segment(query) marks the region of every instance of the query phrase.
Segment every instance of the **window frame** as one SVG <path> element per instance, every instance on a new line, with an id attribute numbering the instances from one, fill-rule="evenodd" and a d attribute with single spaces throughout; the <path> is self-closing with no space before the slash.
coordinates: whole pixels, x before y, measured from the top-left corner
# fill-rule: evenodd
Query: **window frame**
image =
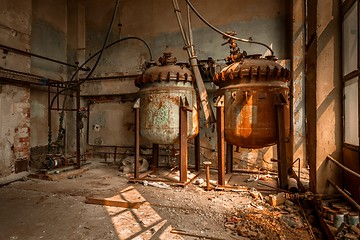
<path id="1" fill-rule="evenodd" d="M 341 6 L 341 63 L 341 70 L 342 92 L 343 96 L 345 96 L 345 83 L 357 77 L 358 85 L 358 131 L 359 145 L 355 145 L 351 144 L 345 142 L 345 110 L 346 112 L 345 105 L 345 100 L 343 97 L 342 119 L 343 117 L 343 147 L 360 152 L 360 128 L 359 124 L 360 120 L 360 67 L 360 33 L 359 29 L 360 23 L 360 13 L 359 15 L 360 9 L 360 0 L 345 0 Z M 343 30 L 344 19 L 346 15 L 355 3 L 357 3 L 357 60 L 357 67 L 358 68 L 343 76 L 343 61 L 344 63 L 343 54 L 343 41 L 344 37 Z"/>

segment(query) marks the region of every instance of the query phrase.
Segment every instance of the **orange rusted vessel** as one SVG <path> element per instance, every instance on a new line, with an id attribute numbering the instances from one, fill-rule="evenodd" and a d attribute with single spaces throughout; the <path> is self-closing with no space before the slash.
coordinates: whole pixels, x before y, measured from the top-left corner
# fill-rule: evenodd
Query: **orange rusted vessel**
<path id="1" fill-rule="evenodd" d="M 285 131 L 287 136 L 290 128 L 289 88 L 288 83 L 290 76 L 290 72 L 278 64 L 273 56 L 269 56 L 265 58 L 260 58 L 261 55 L 252 55 L 246 56 L 246 53 L 241 53 L 235 49 L 227 60 L 228 66 L 214 77 L 214 83 L 220 87 L 219 93 L 224 96 L 224 112 L 225 124 L 224 129 L 225 141 L 233 145 L 248 148 L 259 148 L 277 144 L 277 124 L 276 105 L 279 98 L 283 100 L 285 115 Z"/>

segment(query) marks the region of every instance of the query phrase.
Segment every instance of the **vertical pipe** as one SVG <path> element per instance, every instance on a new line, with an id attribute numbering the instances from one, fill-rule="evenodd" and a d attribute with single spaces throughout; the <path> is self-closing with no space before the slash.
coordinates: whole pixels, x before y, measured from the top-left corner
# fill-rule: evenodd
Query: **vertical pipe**
<path id="1" fill-rule="evenodd" d="M 197 56 L 193 55 L 190 49 L 191 45 L 190 41 L 186 35 L 183 25 L 182 17 L 181 14 L 179 6 L 177 0 L 173 0 L 173 4 L 175 12 L 178 22 L 180 30 L 181 33 L 184 41 L 185 47 L 183 48 L 187 51 L 189 58 L 190 64 L 194 73 L 195 78 L 200 98 L 203 109 L 206 122 L 207 125 L 215 122 L 215 117 L 209 102 L 208 101 L 208 97 L 204 83 L 202 79 L 201 74 L 198 67 Z M 188 30 L 191 31 L 191 29 Z"/>
<path id="2" fill-rule="evenodd" d="M 188 24 L 189 44 L 191 53 L 194 57 L 195 53 L 193 43 L 193 38 L 191 22 L 190 7 L 187 3 L 187 16 Z"/>
<path id="3" fill-rule="evenodd" d="M 114 153 L 114 163 L 116 161 L 117 147 L 118 146 L 115 146 Z"/>
<path id="4" fill-rule="evenodd" d="M 57 100 L 57 109 L 59 109 L 59 103 L 60 105 L 59 100 L 59 96 L 60 98 L 59 91 L 59 85 L 57 85 L 56 95 L 57 97 L 56 96 Z"/>
<path id="5" fill-rule="evenodd" d="M 158 170 L 158 166 L 159 152 L 159 144 L 157 144 L 153 143 L 152 148 L 153 149 L 152 152 L 152 161 L 150 167 L 151 170 L 156 172 Z"/>
<path id="6" fill-rule="evenodd" d="M 180 117 L 179 115 L 180 123 L 180 131 L 179 135 L 180 145 L 180 182 L 186 182 L 187 180 L 187 163 L 188 159 L 187 138 L 187 111 L 184 106 L 182 98 L 180 96 L 180 107 L 179 111 Z"/>
<path id="7" fill-rule="evenodd" d="M 140 148 L 140 108 L 135 108 L 135 153 L 134 174 L 134 178 L 139 178 L 139 166 Z"/>
<path id="8" fill-rule="evenodd" d="M 51 89 L 49 84 L 48 87 L 48 153 L 49 155 L 51 151 L 52 137 L 52 125 L 51 120 L 52 122 L 51 117 L 51 91 L 50 93 Z"/>
<path id="9" fill-rule="evenodd" d="M 228 143 L 226 145 L 226 173 L 232 173 L 233 171 L 233 145 Z"/>
<path id="10" fill-rule="evenodd" d="M 225 150 L 224 129 L 224 106 L 217 106 L 217 112 L 216 116 L 217 120 L 217 136 L 218 156 L 218 184 L 222 186 L 226 185 L 225 184 Z"/>
<path id="11" fill-rule="evenodd" d="M 80 140 L 80 120 L 81 122 L 80 114 L 80 110 L 79 112 L 80 106 L 80 85 L 78 85 L 76 89 L 76 154 L 77 168 L 79 169 L 81 166 L 81 161 Z"/>

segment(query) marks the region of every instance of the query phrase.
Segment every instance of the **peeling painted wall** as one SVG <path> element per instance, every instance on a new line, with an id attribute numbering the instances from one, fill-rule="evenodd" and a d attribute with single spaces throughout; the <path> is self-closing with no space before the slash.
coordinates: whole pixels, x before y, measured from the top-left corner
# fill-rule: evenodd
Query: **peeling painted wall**
<path id="1" fill-rule="evenodd" d="M 51 2 L 44 0 L 33 0 L 32 2 L 24 1 L 21 15 L 14 17 L 15 21 L 20 23 L 16 32 L 0 25 L 0 31 L 8 31 L 12 37 L 21 40 L 15 41 L 7 40 L 11 46 L 30 50 L 31 45 L 31 52 L 71 63 L 77 61 L 81 63 L 101 48 L 109 25 L 115 1 L 82 0 L 76 1 L 56 0 Z M 193 4 L 213 25 L 225 31 L 233 30 L 238 32 L 238 36 L 244 38 L 251 38 L 256 41 L 261 41 L 272 46 L 277 57 L 283 60 L 289 60 L 291 55 L 290 26 L 290 3 L 278 0 L 264 2 L 259 0 L 240 3 L 234 0 L 218 1 L 212 0 L 205 3 L 201 1 L 194 0 Z M 181 37 L 171 1 L 165 0 L 141 0 L 135 1 L 125 0 L 120 2 L 120 7 L 110 35 L 109 43 L 124 37 L 133 36 L 141 37 L 148 42 L 153 51 L 153 56 L 155 60 L 166 51 L 172 51 L 179 61 L 189 61 L 183 48 L 184 44 Z M 150 59 L 148 51 L 142 42 L 135 40 L 128 40 L 120 43 L 105 51 L 103 57 L 94 73 L 95 76 L 108 76 L 112 74 L 129 74 L 138 73 L 143 70 L 143 64 Z M 194 40 L 196 52 L 200 59 L 211 57 L 219 59 L 219 63 L 223 64 L 223 60 L 228 54 L 228 46 L 220 46 L 223 42 L 222 37 L 207 27 L 192 13 Z M 47 145 L 47 110 L 47 98 L 46 93 L 34 88 L 31 92 L 31 147 L 43 146 Z M 134 85 L 132 78 L 117 80 L 95 81 L 84 84 L 81 91 L 82 96 L 105 95 L 116 95 L 130 93 L 136 93 L 138 89 Z M 15 68 L 48 77 L 66 81 L 73 71 L 66 67 L 34 58 L 24 58 L 28 61 L 19 61 Z M 233 157 L 241 159 L 235 163 L 241 167 L 250 168 L 252 164 L 272 169 L 273 165 L 266 163 L 274 154 L 274 148 L 266 148 L 260 150 L 242 149 Z M 203 160 L 216 161 L 216 134 L 213 128 L 206 128 L 202 122 L 202 135 L 201 139 Z M 67 112 L 67 139 L 70 153 L 74 150 L 74 114 Z M 266 49 L 260 46 L 239 43 L 239 47 L 249 53 L 260 53 L 265 54 Z M 18 55 L 11 61 L 12 55 L 8 54 L 6 58 L 0 60 L 2 65 L 6 64 L 10 66 L 18 61 Z M 12 15 L 7 19 L 12 19 L 17 13 L 16 6 L 11 5 L 11 1 L 7 0 L 4 8 L 14 9 L 14 15 L 9 11 L 3 13 Z M 55 136 L 58 120 L 58 113 L 53 111 L 53 136 Z M 209 83 L 208 89 L 213 92 L 209 94 L 211 99 L 215 97 L 215 87 Z M 133 122 L 133 116 L 129 114 L 124 121 Z M 110 120 L 114 122 L 121 121 L 118 117 L 112 116 Z M 180 6 L 184 14 L 186 8 L 182 0 Z M 74 107 L 74 101 L 69 101 L 68 107 Z M 87 65 L 92 68 L 96 58 Z M 0 34 L 0 40 L 3 41 L 5 34 Z M 115 134 L 122 135 L 121 129 Z M 296 117 L 302 120 L 303 114 Z M 304 127 L 300 123 L 296 128 Z M 81 73 L 82 78 L 87 73 Z M 32 28 L 32 33 L 27 31 Z"/>
<path id="2" fill-rule="evenodd" d="M 37 54 L 50 58 L 65 62 L 67 61 L 67 2 L 63 0 L 48 1 L 44 0 L 32 0 L 32 25 L 31 48 L 31 52 Z M 32 128 L 31 141 L 32 157 L 30 162 L 32 167 L 42 166 L 38 163 L 44 160 L 47 152 L 48 136 L 48 100 L 47 87 L 32 87 L 31 92 L 31 130 Z M 31 57 L 31 73 L 53 79 L 67 81 L 68 70 L 66 66 L 44 60 L 39 58 Z M 57 136 L 59 121 L 59 115 L 57 111 L 52 111 L 52 138 L 54 142 Z M 54 96 L 55 88 L 51 88 L 51 98 Z M 57 107 L 57 102 L 56 100 L 53 107 Z M 58 102 L 62 104 L 62 96 Z"/>
<path id="3" fill-rule="evenodd" d="M 28 88 L 8 85 L 0 85 L 0 171 L 0 175 L 6 175 L 14 171 L 15 163 L 16 160 L 24 159 L 28 160 L 30 156 L 29 140 L 30 128 L 30 93 Z M 15 2 L 10 0 L 0 1 L 0 43 L 5 45 L 23 50 L 29 50 L 30 46 L 31 26 L 31 2 L 25 0 Z M 8 53 L 1 51 L 0 67 L 18 71 L 29 72 L 30 58 L 23 56 L 19 56 L 12 53 Z M 19 4 L 23 7 L 20 9 L 18 8 Z"/>
<path id="4" fill-rule="evenodd" d="M 291 26 L 290 22 L 291 2 L 275 0 L 264 2 L 259 0 L 240 2 L 231 0 L 219 1 L 214 0 L 205 2 L 194 0 L 193 4 L 204 16 L 208 21 L 223 31 L 236 31 L 241 38 L 251 38 L 255 41 L 260 41 L 272 46 L 277 57 L 289 63 L 291 56 Z M 135 1 L 125 0 L 120 2 L 118 15 L 111 30 L 109 43 L 119 39 L 131 36 L 140 37 L 148 42 L 153 52 L 153 56 L 156 61 L 165 51 L 171 51 L 178 61 L 188 62 L 188 58 L 183 48 L 184 44 L 182 38 L 174 12 L 172 2 L 167 0 L 159 0 L 155 1 L 143 0 Z M 140 41 L 130 40 L 115 45 L 104 52 L 103 58 L 95 71 L 96 76 L 107 76 L 113 74 L 128 74 L 137 73 L 142 70 L 144 61 L 149 60 L 149 55 L 145 46 Z M 100 2 L 95 1 L 82 1 L 86 10 L 86 58 L 90 57 L 101 48 L 111 19 L 114 1 L 104 1 Z M 219 64 L 224 65 L 223 59 L 229 54 L 228 46 L 221 46 L 224 41 L 220 35 L 209 28 L 192 13 L 194 44 L 199 59 L 206 59 L 212 57 L 219 60 Z M 274 147 L 257 150 L 247 149 L 240 149 L 238 153 L 234 152 L 235 165 L 241 168 L 252 168 L 257 165 L 267 169 L 275 169 L 277 165 L 270 162 L 271 158 L 276 157 L 276 151 Z M 112 95 L 138 92 L 133 83 L 133 79 L 94 81 L 85 84 L 82 88 L 82 95 L 88 95 L 105 94 Z M 202 117 L 201 128 L 201 152 L 202 160 L 211 160 L 215 165 L 217 160 L 216 149 L 216 128 L 206 128 Z M 266 48 L 257 45 L 239 43 L 239 47 L 250 54 L 257 53 L 268 54 Z M 212 84 L 208 84 L 209 98 L 212 105 L 216 89 Z M 300 113 L 296 127 L 301 128 L 304 122 L 304 115 Z M 180 7 L 183 12 L 183 19 L 186 20 L 186 9 L 184 1 L 179 1 Z M 192 148 L 189 153 L 190 165 L 193 160 Z M 95 61 L 90 61 L 89 68 L 93 65 Z M 133 121 L 132 114 L 127 121 Z M 299 138 L 303 138 L 301 131 Z M 299 91 L 298 96 L 303 97 Z"/>
<path id="5" fill-rule="evenodd" d="M 15 161 L 24 159 L 29 161 L 30 155 L 30 101 L 30 89 L 8 85 L 2 85 L 0 95 L 0 116 L 1 128 L 0 132 L 2 136 L 0 146 L 0 173 L 4 174 L 8 174 L 14 171 Z"/>

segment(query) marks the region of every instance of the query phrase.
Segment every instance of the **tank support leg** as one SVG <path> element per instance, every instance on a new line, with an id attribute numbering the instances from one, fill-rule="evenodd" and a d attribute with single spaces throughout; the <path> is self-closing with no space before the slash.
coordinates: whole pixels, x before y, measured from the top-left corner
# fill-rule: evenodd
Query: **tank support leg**
<path id="1" fill-rule="evenodd" d="M 288 189 L 288 167 L 287 160 L 286 155 L 287 157 L 286 146 L 285 121 L 284 108 L 286 104 L 286 100 L 282 94 L 278 94 L 277 96 L 276 94 L 276 103 L 277 125 L 277 136 L 278 140 L 277 143 L 278 165 L 278 169 L 279 187 L 282 189 Z"/>
<path id="2" fill-rule="evenodd" d="M 180 104 L 179 115 L 180 113 L 179 119 L 180 123 L 180 127 L 179 131 L 180 131 L 179 135 L 180 145 L 180 162 L 179 166 L 180 170 L 180 182 L 187 182 L 187 177 L 188 159 L 188 155 L 187 134 L 187 127 L 188 129 L 187 122 L 187 113 L 188 111 L 192 111 L 189 106 L 187 99 L 185 98 L 180 97 Z"/>
<path id="3" fill-rule="evenodd" d="M 135 104 L 134 106 L 135 114 L 135 152 L 134 171 L 134 177 L 135 179 L 139 178 L 139 166 L 140 148 L 140 99 L 138 99 Z"/>
<path id="4" fill-rule="evenodd" d="M 232 173 L 233 171 L 233 145 L 228 143 L 226 145 L 226 173 Z"/>
<path id="5" fill-rule="evenodd" d="M 152 152 L 152 161 L 150 165 L 150 170 L 156 172 L 158 169 L 159 150 L 159 144 L 157 144 L 153 143 Z"/>
<path id="6" fill-rule="evenodd" d="M 217 130 L 217 136 L 218 166 L 218 185 L 223 186 L 225 185 L 225 149 L 224 128 L 224 96 L 219 96 L 215 104 L 216 108 Z"/>
<path id="7" fill-rule="evenodd" d="M 194 140 L 195 142 L 195 169 L 198 173 L 200 170 L 200 129 L 199 132 L 197 136 L 196 136 Z"/>

